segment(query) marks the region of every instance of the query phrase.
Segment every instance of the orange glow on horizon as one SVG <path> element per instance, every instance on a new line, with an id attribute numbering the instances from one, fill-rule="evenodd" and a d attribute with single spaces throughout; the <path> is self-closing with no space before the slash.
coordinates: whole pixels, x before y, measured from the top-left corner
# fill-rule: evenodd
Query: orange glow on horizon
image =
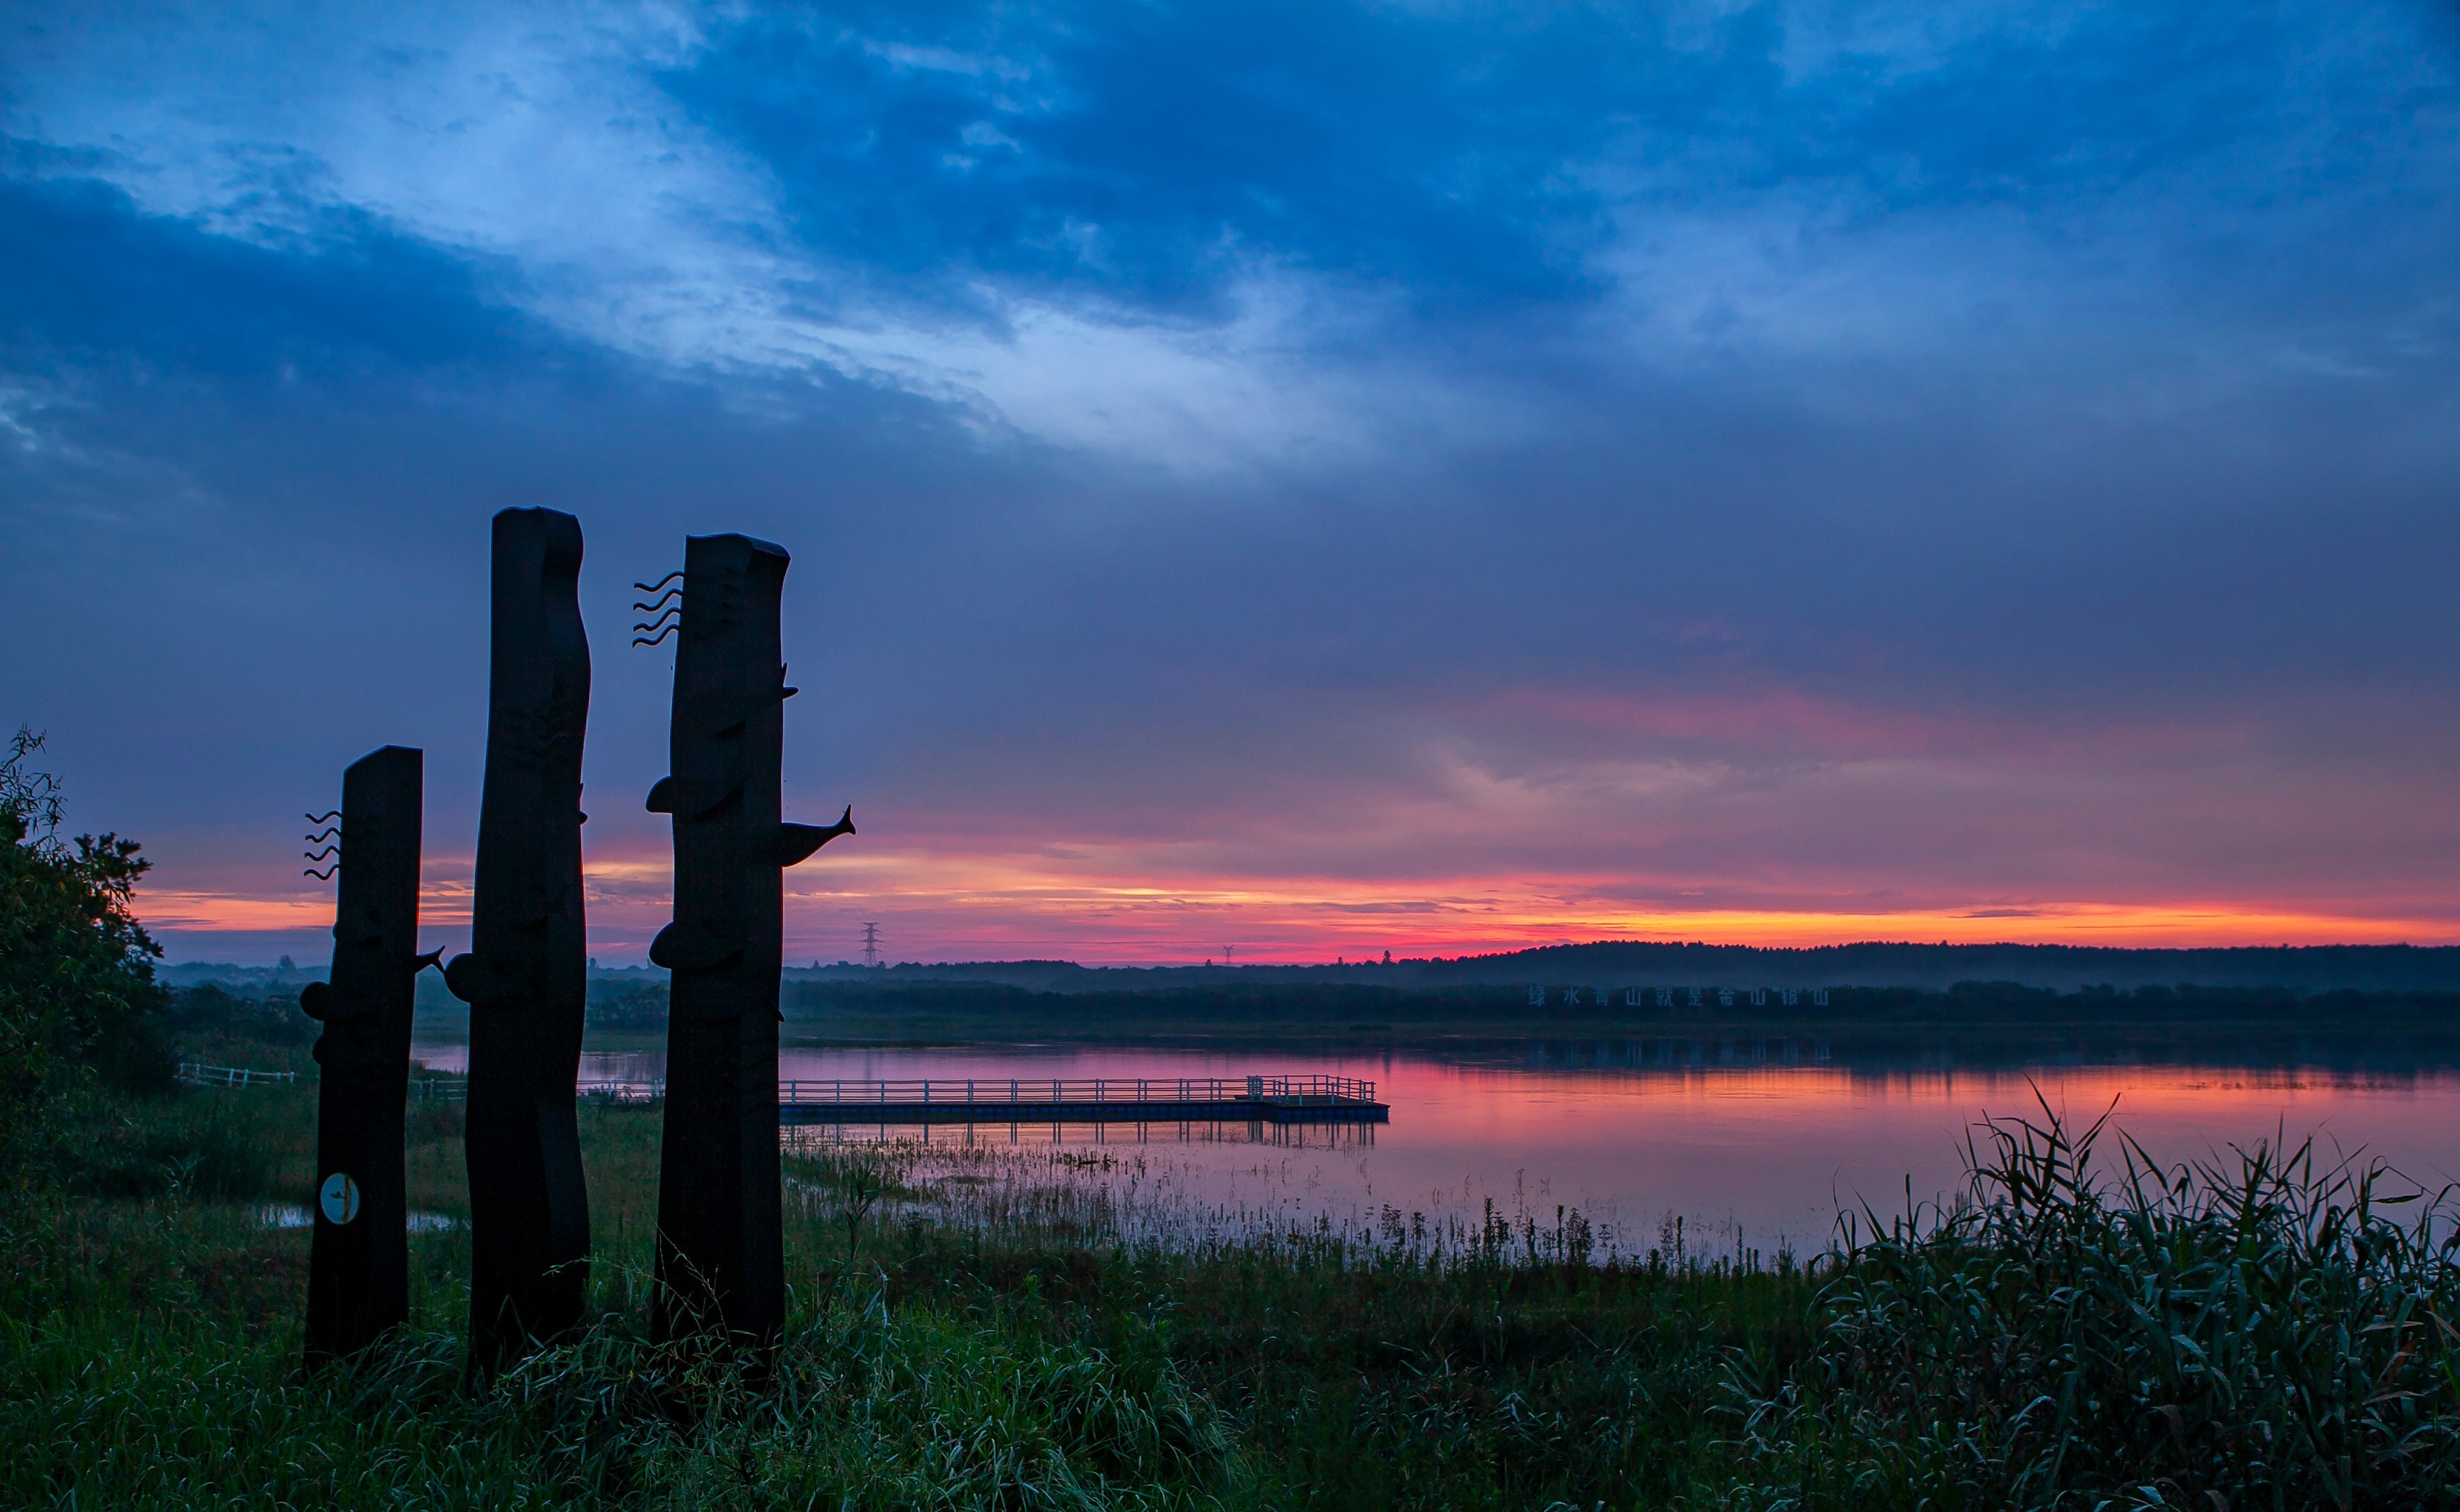
<path id="1" fill-rule="evenodd" d="M 787 956 L 850 957 L 859 919 L 880 918 L 896 959 L 1068 958 L 1118 964 L 1231 958 L 1257 963 L 1472 955 L 1593 940 L 1689 941 L 1797 948 L 1875 940 L 2174 947 L 2346 943 L 2449 943 L 2460 939 L 2460 923 L 2395 906 L 2378 911 L 2269 899 L 2071 900 L 1994 906 L 1987 900 L 1885 908 L 1837 896 L 1833 889 L 1686 908 L 1630 896 L 1654 891 L 1644 878 L 1517 875 L 1447 878 L 1204 877 L 1115 851 L 1073 848 L 1061 859 L 1048 852 L 993 856 L 880 850 L 853 853 L 787 873 Z M 139 916 L 171 946 L 184 934 L 329 931 L 329 892 L 235 892 L 144 889 L 138 898 Z M 593 951 L 617 959 L 637 959 L 671 912 L 665 857 L 594 859 L 587 873 Z M 470 903 L 467 858 L 431 858 L 421 899 L 422 934 L 466 931 Z"/>

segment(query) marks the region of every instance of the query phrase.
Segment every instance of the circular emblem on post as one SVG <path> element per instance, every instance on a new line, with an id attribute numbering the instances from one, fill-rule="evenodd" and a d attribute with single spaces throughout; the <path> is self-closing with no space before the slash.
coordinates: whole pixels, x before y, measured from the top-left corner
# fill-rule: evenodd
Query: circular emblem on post
<path id="1" fill-rule="evenodd" d="M 326 1220 L 334 1225 L 347 1225 L 356 1217 L 360 1205 L 360 1191 L 354 1180 L 346 1173 L 336 1172 L 326 1178 L 319 1190 L 319 1208 Z"/>

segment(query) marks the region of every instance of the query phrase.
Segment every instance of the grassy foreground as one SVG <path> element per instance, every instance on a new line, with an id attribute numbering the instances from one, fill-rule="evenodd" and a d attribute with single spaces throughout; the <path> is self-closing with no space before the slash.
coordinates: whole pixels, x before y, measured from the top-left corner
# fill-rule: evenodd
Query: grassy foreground
<path id="1" fill-rule="evenodd" d="M 1850 1256 L 1769 1270 L 1663 1253 L 1600 1263 L 1576 1217 L 1503 1220 L 1451 1236 L 1287 1234 L 1179 1246 L 1125 1240 L 1099 1186 L 902 1152 L 824 1147 L 789 1161 L 788 1249 L 795 1314 L 776 1382 L 765 1395 L 647 1347 L 643 1323 L 659 1114 L 592 1108 L 583 1123 L 598 1244 L 595 1327 L 473 1398 L 458 1388 L 466 1240 L 450 1226 L 414 1236 L 414 1329 L 386 1360 L 308 1380 L 296 1373 L 308 1235 L 265 1223 L 265 1208 L 309 1190 L 310 1088 L 109 1103 L 71 1166 L 7 1198 L 0 1226 L 0 1502 L 14 1506 L 1276 1507 L 2381 1507 L 2460 1506 L 2460 1282 L 2414 1207 L 2384 1207 L 2374 1182 L 2258 1153 L 2240 1170 L 2139 1174 L 2100 1186 L 2078 1177 L 2097 1134 L 2015 1128 L 1978 1155 L 1971 1204 L 1859 1234 Z M 450 1105 L 413 1112 L 413 1208 L 461 1214 L 459 1129 Z"/>

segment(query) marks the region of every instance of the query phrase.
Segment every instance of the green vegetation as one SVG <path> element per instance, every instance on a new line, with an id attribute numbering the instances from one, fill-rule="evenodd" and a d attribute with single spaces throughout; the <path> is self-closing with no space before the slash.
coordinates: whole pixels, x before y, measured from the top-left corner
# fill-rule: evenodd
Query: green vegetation
<path id="1" fill-rule="evenodd" d="M 2460 1272 L 2441 1237 L 2460 1215 L 2386 1190 L 2381 1178 L 2260 1148 L 2228 1168 L 2164 1169 L 2124 1145 L 2113 1177 L 2089 1178 L 2102 1130 L 2006 1124 L 1976 1156 L 1964 1201 L 1887 1224 L 1867 1213 L 1813 1266 L 1686 1253 L 1677 1237 L 1640 1256 L 1601 1254 L 1578 1212 L 1497 1213 L 1450 1228 L 1388 1208 L 1371 1232 L 1326 1228 L 1195 1240 L 1129 1222 L 1094 1154 L 965 1146 L 795 1144 L 787 1165 L 791 1324 L 772 1381 L 758 1392 L 722 1362 L 651 1347 L 645 1332 L 660 1112 L 593 1105 L 582 1123 L 597 1241 L 588 1329 L 468 1395 L 458 1360 L 468 1262 L 458 1103 L 408 1109 L 414 1322 L 378 1358 L 308 1376 L 298 1368 L 308 1232 L 291 1224 L 312 1184 L 313 1085 L 174 1092 L 159 1085 L 159 1025 L 234 1062 L 311 1071 L 302 1035 L 279 1006 L 188 994 L 165 1017 L 125 903 L 141 864 L 124 841 L 46 846 L 50 826 L 22 823 L 6 850 L 11 1126 L 0 1158 L 0 1504 L 30 1507 L 1753 1508 L 2454 1507 L 2460 1501 Z M 11 814 L 40 813 L 41 784 L 19 780 Z"/>
<path id="2" fill-rule="evenodd" d="M 21 1183 L 40 1171 L 58 1149 L 102 1117 L 95 1099 L 107 1089 L 162 1094 L 171 1085 L 172 1066 L 159 1029 L 162 998 L 151 973 L 159 949 L 137 923 L 131 908 L 136 882 L 148 868 L 137 843 L 109 833 L 59 839 L 62 797 L 57 780 L 28 766 L 28 758 L 42 747 L 43 738 L 21 726 L 0 765 L 0 1177 Z"/>
<path id="3" fill-rule="evenodd" d="M 1538 983 L 1553 989 L 1658 985 L 1808 988 L 1872 983 L 1940 993 L 1960 983 L 2022 983 L 2068 993 L 2103 985 L 2124 992 L 2185 982 L 2224 989 L 2285 990 L 2302 996 L 2331 991 L 2460 993 L 2460 946 L 2345 945 L 2174 949 L 2056 945 L 1874 942 L 1798 948 L 1622 940 L 1534 948 L 1490 955 L 1291 965 L 1089 966 L 1062 960 L 1028 960 L 788 967 L 784 977 L 795 985 L 989 984 L 1062 995 L 1126 994 L 1207 988 L 1306 990 L 1347 985 L 1442 996 L 1485 989 L 1512 993 Z"/>
<path id="4" fill-rule="evenodd" d="M 1670 1006 L 1625 1003 L 1622 989 L 1587 985 L 1573 1001 L 1562 985 L 1544 988 L 1545 1003 L 1532 1003 L 1526 986 L 1389 987 L 1337 983 L 1215 983 L 1112 991 L 1050 992 L 995 983 L 883 976 L 873 980 L 789 981 L 782 997 L 788 1035 L 805 1042 L 949 1042 L 1058 1039 L 1164 1041 L 1411 1040 L 1547 1037 L 1821 1036 L 1845 1054 L 1951 1040 L 1987 1052 L 1995 1044 L 2033 1054 L 2067 1053 L 2106 1042 L 2171 1040 L 2189 1054 L 2198 1042 L 2246 1046 L 2251 1037 L 2460 1037 L 2460 993 L 2434 991 L 2334 992 L 2301 997 L 2283 989 L 2169 987 L 2090 988 L 2066 993 L 1999 982 L 1966 982 L 1940 992 L 1918 988 L 1835 988 L 1818 1004 L 1804 991 L 1791 1006 L 1773 990 L 1755 1005 L 1745 991 L 1724 1005 L 1710 990 L 1696 1006 L 1680 991 Z M 663 1000 L 662 987 L 628 988 L 637 1001 Z"/>
<path id="5" fill-rule="evenodd" d="M 1810 1270 L 1665 1252 L 1601 1258 L 1577 1214 L 1492 1215 L 1464 1233 L 1426 1235 L 1393 1213 L 1382 1237 L 1289 1232 L 1192 1246 L 1128 1242 L 1107 1218 L 1097 1173 L 1069 1184 L 1064 1151 L 1040 1173 L 925 1158 L 915 1146 L 821 1146 L 789 1160 L 790 1333 L 771 1392 L 646 1343 L 647 1267 L 659 1114 L 594 1107 L 583 1118 L 599 1246 L 592 1329 L 473 1398 L 460 1393 L 457 1338 L 467 1245 L 456 1228 L 414 1236 L 414 1326 L 394 1352 L 360 1370 L 303 1379 L 296 1369 L 307 1233 L 265 1224 L 265 1205 L 308 1191 L 313 1091 L 218 1090 L 124 1105 L 133 1136 L 103 1179 L 13 1198 L 0 1225 L 0 1432 L 17 1450 L 0 1469 L 0 1501 L 14 1505 L 1259 1507 L 1732 1507 L 2453 1506 L 2460 1492 L 2460 1282 L 2412 1208 L 2386 1208 L 2370 1180 L 2258 1152 L 2241 1170 L 2135 1174 L 2100 1186 L 2078 1176 L 2094 1135 L 2016 1127 L 1983 1155 L 1966 1205 L 1879 1231 Z M 460 1215 L 457 1108 L 414 1110 L 411 1183 L 417 1210 Z"/>
<path id="6" fill-rule="evenodd" d="M 668 1015 L 668 990 L 664 982 L 640 983 L 601 980 L 590 981 L 587 992 L 586 1023 L 590 1030 L 618 1034 L 665 1033 Z"/>
<path id="7" fill-rule="evenodd" d="M 2259 1145 L 2234 1165 L 2163 1171 L 2131 1144 L 2114 1182 L 2089 1180 L 2100 1124 L 2076 1136 L 2048 1120 L 1993 1129 L 1996 1147 L 1975 1172 L 1970 1204 L 1925 1223 L 1894 1223 L 1849 1249 L 1813 1308 L 1821 1334 L 1802 1368 L 1752 1410 L 1745 1439 L 1762 1481 L 1789 1487 L 1806 1504 L 2019 1506 L 2445 1506 L 2460 1499 L 2460 1335 L 2449 1211 L 2430 1215 L 2421 1195 L 2387 1198 L 2376 1174 L 2317 1168 L 2310 1144 L 2285 1154 Z"/>
<path id="8" fill-rule="evenodd" d="M 2318 1033 L 2337 1040 L 2396 1037 L 2405 1046 L 2460 1050 L 2460 992 L 2422 989 L 2296 992 L 2283 988 L 2171 986 L 2090 987 L 2066 992 L 1999 981 L 1964 981 L 1946 989 L 1833 987 L 1819 1003 L 1804 989 L 1787 1005 L 1779 989 L 1735 990 L 1727 1003 L 1712 986 L 1695 1005 L 1682 988 L 1662 1007 L 1649 990 L 1636 1005 L 1620 986 L 1543 984 L 1544 1003 L 1532 1003 L 1528 984 L 1384 985 L 1306 979 L 1292 969 L 1265 968 L 1253 978 L 1051 988 L 893 972 L 787 976 L 780 998 L 791 1039 L 811 1042 L 993 1042 L 1053 1039 L 1092 1041 L 1434 1041 L 1439 1040 L 1625 1037 L 1820 1037 L 1847 1054 L 1952 1041 L 1980 1050 L 2056 1055 L 2123 1042 L 2134 1049 L 2226 1044 L 2236 1051 L 2268 1037 L 2309 1047 Z M 174 1014 L 199 1022 L 257 1017 L 312 1036 L 313 1025 L 294 1010 L 300 976 L 231 971 L 230 979 L 173 988 Z M 664 980 L 626 973 L 595 976 L 588 987 L 588 1028 L 601 1037 L 663 1036 L 668 1002 Z M 420 1031 L 450 1040 L 466 1036 L 467 1014 L 432 974 L 419 978 Z M 175 969 L 193 981 L 201 967 Z"/>

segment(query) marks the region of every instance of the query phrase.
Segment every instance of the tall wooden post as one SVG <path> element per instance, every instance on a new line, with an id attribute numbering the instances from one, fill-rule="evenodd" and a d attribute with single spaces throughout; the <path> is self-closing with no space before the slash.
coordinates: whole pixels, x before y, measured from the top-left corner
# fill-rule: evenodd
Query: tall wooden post
<path id="1" fill-rule="evenodd" d="M 589 1245 L 586 1194 L 578 1141 L 575 1102 L 586 988 L 580 826 L 581 772 L 590 683 L 589 657 L 577 594 L 583 535 L 573 516 L 543 509 L 509 509 L 494 518 L 490 715 L 476 874 L 472 951 L 447 966 L 447 983 L 472 1009 L 465 1145 L 472 1203 L 472 1372 L 482 1376 L 577 1325 L 582 1314 Z"/>
<path id="2" fill-rule="evenodd" d="M 415 952 L 422 792 L 422 752 L 390 745 L 346 768 L 340 820 L 335 944 L 328 982 L 311 983 L 301 995 L 301 1009 L 325 1026 L 312 1051 L 321 1070 L 306 1351 L 310 1367 L 363 1352 L 408 1317 L 404 1122 L 415 976 L 424 964 Z"/>
<path id="3" fill-rule="evenodd" d="M 782 963 L 782 871 L 852 828 L 850 812 L 828 830 L 782 823 L 782 701 L 795 690 L 783 684 L 779 612 L 789 555 L 778 546 L 737 535 L 688 538 L 670 736 L 670 774 L 653 787 L 647 808 L 672 815 L 675 918 L 652 942 L 650 959 L 671 971 L 666 1107 L 659 1202 L 653 1337 L 706 1334 L 757 1354 L 776 1342 L 785 1318 L 776 1073 L 779 979 Z"/>

